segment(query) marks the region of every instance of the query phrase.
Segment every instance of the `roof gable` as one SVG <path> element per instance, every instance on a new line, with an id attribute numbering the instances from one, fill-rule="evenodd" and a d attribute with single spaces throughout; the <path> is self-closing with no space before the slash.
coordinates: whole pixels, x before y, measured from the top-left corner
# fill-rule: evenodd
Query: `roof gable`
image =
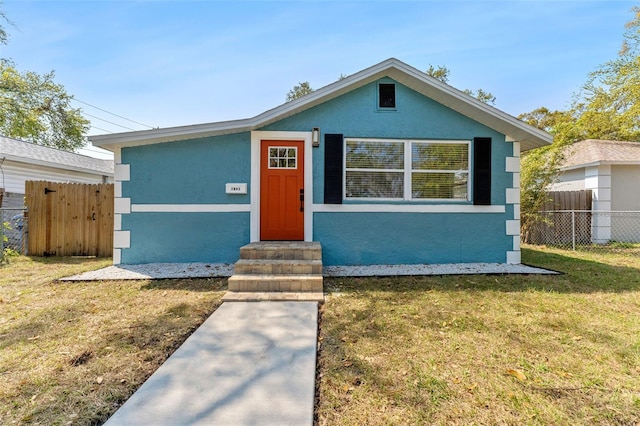
<path id="1" fill-rule="evenodd" d="M 113 161 L 98 159 L 75 153 L 44 146 L 16 139 L 0 136 L 0 159 L 6 158 L 6 159 L 22 163 L 43 165 L 60 169 L 81 171 L 85 172 L 111 176 L 114 172 L 114 168 Z"/>
<path id="2" fill-rule="evenodd" d="M 589 139 L 572 144 L 565 149 L 565 153 L 566 159 L 561 168 L 565 170 L 593 165 L 606 164 L 640 164 L 640 142 L 621 141 L 599 140 Z"/>
<path id="3" fill-rule="evenodd" d="M 89 138 L 94 145 L 106 148 L 149 144 L 204 137 L 255 130 L 328 101 L 384 77 L 388 77 L 445 106 L 505 135 L 507 140 L 520 142 L 523 151 L 546 145 L 552 142 L 552 136 L 542 130 L 535 128 L 436 79 L 396 59 L 392 58 L 317 90 L 305 96 L 272 109 L 248 119 L 184 126 L 114 134 L 93 136 Z"/>

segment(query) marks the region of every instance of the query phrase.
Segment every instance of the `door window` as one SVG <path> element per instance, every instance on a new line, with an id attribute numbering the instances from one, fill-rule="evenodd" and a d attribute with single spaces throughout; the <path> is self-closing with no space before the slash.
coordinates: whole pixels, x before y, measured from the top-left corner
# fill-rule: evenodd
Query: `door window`
<path id="1" fill-rule="evenodd" d="M 269 147 L 269 169 L 297 169 L 297 147 Z"/>

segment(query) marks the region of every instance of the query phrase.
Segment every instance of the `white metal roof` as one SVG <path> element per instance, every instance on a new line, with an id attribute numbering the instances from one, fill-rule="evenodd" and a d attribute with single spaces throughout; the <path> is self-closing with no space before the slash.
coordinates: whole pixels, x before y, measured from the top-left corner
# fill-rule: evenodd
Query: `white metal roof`
<path id="1" fill-rule="evenodd" d="M 139 131 L 93 136 L 88 138 L 94 145 L 113 150 L 118 147 L 141 145 L 204 137 L 255 130 L 328 101 L 384 77 L 389 77 L 449 108 L 505 135 L 509 141 L 520 142 L 523 151 L 546 145 L 552 142 L 552 136 L 545 132 L 529 125 L 498 109 L 476 99 L 394 58 L 391 58 L 317 90 L 305 96 L 267 111 L 252 118 L 237 120 Z"/>

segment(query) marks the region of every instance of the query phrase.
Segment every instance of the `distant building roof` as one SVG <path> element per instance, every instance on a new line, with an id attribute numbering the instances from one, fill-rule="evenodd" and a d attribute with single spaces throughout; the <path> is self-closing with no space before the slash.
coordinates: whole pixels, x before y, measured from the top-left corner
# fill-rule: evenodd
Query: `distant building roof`
<path id="1" fill-rule="evenodd" d="M 599 140 L 590 139 L 575 143 L 567 148 L 565 152 L 566 158 L 562 168 L 565 169 L 570 169 L 587 166 L 593 166 L 601 164 L 640 164 L 640 142 L 621 141 Z"/>
<path id="2" fill-rule="evenodd" d="M 25 163 L 42 165 L 61 169 L 81 171 L 86 172 L 109 176 L 113 176 L 114 170 L 114 164 L 112 160 L 108 160 L 98 159 L 83 155 L 31 143 L 11 138 L 0 136 L 0 160 L 5 159 Z"/>

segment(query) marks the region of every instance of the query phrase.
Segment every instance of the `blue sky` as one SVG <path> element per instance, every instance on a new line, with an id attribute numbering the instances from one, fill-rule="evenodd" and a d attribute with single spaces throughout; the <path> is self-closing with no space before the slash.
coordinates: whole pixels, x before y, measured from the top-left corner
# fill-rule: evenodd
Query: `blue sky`
<path id="1" fill-rule="evenodd" d="M 607 60 L 614 59 L 621 44 L 624 24 L 632 18 L 630 9 L 639 2 L 631 1 L 359 1 L 118 1 L 50 1 L 4 0 L 2 8 L 15 27 L 9 26 L 10 44 L 0 47 L 0 57 L 14 59 L 19 69 L 41 72 L 56 70 L 56 81 L 82 101 L 156 128 L 251 117 L 284 102 L 287 92 L 298 82 L 307 80 L 316 89 L 393 56 L 423 71 L 431 64 L 447 66 L 451 71 L 450 84 L 460 89 L 485 89 L 498 97 L 495 106 L 514 116 L 544 105 L 555 110 L 566 108 L 588 73 Z M 87 113 L 137 130 L 146 128 L 78 103 Z M 95 127 L 113 132 L 127 130 L 90 117 Z M 107 132 L 92 128 L 91 135 Z"/>

